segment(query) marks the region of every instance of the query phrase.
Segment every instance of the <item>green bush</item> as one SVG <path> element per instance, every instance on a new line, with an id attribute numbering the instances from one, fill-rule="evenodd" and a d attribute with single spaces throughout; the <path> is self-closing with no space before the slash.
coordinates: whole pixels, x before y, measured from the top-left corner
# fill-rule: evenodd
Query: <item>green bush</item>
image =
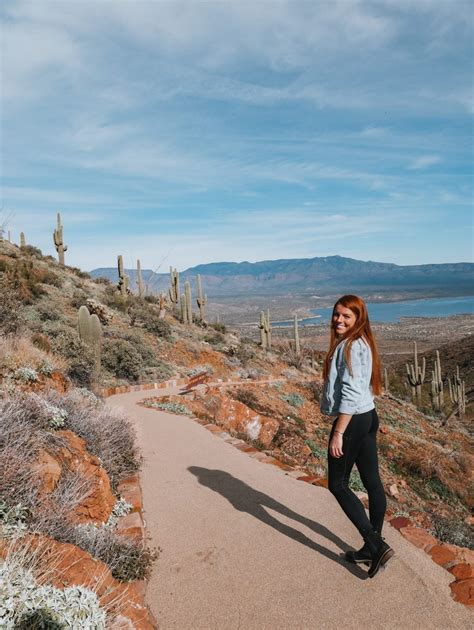
<path id="1" fill-rule="evenodd" d="M 459 518 L 447 518 L 439 516 L 432 516 L 432 534 L 441 542 L 468 548 L 472 550 L 474 549 L 474 539 L 471 527 Z"/>
<path id="2" fill-rule="evenodd" d="M 144 326 L 147 331 L 161 338 L 168 340 L 171 338 L 171 326 L 164 319 L 160 319 L 157 313 L 151 312 L 153 313 L 148 313 L 144 319 Z"/>
<path id="3" fill-rule="evenodd" d="M 226 330 L 226 326 L 223 323 L 219 322 L 214 322 L 216 323 L 211 323 L 209 326 L 214 329 L 214 330 L 223 334 L 225 334 L 227 329 Z"/>
<path id="4" fill-rule="evenodd" d="M 288 393 L 290 394 L 286 394 L 280 395 L 280 399 L 286 402 L 290 405 L 294 407 L 299 407 L 303 405 L 305 401 L 305 400 L 300 394 L 296 393 Z"/>
<path id="5" fill-rule="evenodd" d="M 143 366 L 143 360 L 141 355 L 131 343 L 123 339 L 116 339 L 114 340 L 108 340 L 103 344 L 102 355 L 102 365 L 119 378 L 123 378 L 128 380 L 137 381 L 140 377 Z"/>

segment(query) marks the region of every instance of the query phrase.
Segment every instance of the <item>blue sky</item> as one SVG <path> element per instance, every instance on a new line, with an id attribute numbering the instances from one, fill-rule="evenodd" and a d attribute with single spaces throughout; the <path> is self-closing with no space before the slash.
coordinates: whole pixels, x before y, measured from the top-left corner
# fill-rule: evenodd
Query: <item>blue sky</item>
<path id="1" fill-rule="evenodd" d="M 57 210 L 62 213 L 68 263 L 87 269 L 115 265 L 119 253 L 129 267 L 140 257 L 144 268 L 187 267 L 198 263 L 339 255 L 402 264 L 472 261 L 473 145 L 473 3 L 460 0 L 380 0 L 167 2 L 75 1 L 17 1 L 2 4 L 2 212 L 14 213 L 8 227 L 16 241 L 20 232 L 46 253 L 54 253 L 52 235 Z"/>

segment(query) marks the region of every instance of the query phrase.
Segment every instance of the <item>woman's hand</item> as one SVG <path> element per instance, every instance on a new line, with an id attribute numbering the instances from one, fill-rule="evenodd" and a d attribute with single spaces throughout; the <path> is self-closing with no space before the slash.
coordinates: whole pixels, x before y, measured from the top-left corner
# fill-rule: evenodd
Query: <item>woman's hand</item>
<path id="1" fill-rule="evenodd" d="M 329 452 L 332 457 L 338 458 L 343 455 L 342 444 L 343 446 L 343 436 L 339 433 L 335 432 L 332 437 L 330 441 L 329 448 Z"/>

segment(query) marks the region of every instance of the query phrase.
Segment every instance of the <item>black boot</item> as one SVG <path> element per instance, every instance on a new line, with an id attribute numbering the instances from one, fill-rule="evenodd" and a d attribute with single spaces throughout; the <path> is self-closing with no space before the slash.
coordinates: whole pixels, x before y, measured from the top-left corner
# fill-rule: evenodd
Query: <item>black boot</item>
<path id="1" fill-rule="evenodd" d="M 371 563 L 368 572 L 370 578 L 374 577 L 378 571 L 394 554 L 394 552 L 378 533 L 371 531 L 364 535 L 364 539 L 371 553 Z"/>
<path id="2" fill-rule="evenodd" d="M 366 542 L 361 549 L 357 551 L 350 550 L 345 552 L 345 559 L 353 563 L 359 563 L 370 564 L 372 559 L 371 552 Z"/>

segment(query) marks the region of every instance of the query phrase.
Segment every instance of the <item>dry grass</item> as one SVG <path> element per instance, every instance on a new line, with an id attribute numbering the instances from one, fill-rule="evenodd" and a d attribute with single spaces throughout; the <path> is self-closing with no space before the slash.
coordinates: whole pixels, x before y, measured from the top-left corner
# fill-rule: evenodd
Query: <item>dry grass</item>
<path id="1" fill-rule="evenodd" d="M 53 391 L 48 394 L 48 400 L 59 407 L 65 409 L 69 415 L 65 425 L 86 441 L 88 452 L 100 458 L 102 465 L 107 472 L 113 488 L 123 479 L 133 474 L 139 470 L 141 465 L 141 458 L 136 443 L 135 432 L 126 418 L 118 413 L 111 410 L 85 392 L 75 389 L 62 396 Z"/>
<path id="2" fill-rule="evenodd" d="M 30 338 L 25 336 L 0 336 L 0 371 L 4 372 L 13 372 L 20 367 L 27 366 L 39 370 L 46 361 L 54 369 L 64 371 L 67 365 L 65 359 L 55 354 L 43 350 L 34 345 Z"/>

